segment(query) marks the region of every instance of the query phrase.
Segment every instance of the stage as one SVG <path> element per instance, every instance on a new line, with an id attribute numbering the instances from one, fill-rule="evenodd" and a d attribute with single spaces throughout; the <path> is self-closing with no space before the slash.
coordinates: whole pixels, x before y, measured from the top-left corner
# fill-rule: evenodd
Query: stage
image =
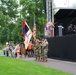
<path id="1" fill-rule="evenodd" d="M 74 35 L 68 35 L 60 37 L 54 37 L 48 38 L 49 45 L 48 46 L 48 50 L 49 48 L 48 53 L 48 57 L 51 58 L 59 59 L 63 60 L 76 61 L 76 34 L 72 34 Z"/>

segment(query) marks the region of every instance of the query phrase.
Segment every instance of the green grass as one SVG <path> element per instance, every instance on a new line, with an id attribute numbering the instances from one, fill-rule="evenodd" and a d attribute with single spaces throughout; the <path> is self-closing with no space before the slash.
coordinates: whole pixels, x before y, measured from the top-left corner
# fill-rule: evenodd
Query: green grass
<path id="1" fill-rule="evenodd" d="M 72 75 L 65 72 L 60 71 L 55 69 L 53 69 L 49 67 L 44 66 L 42 65 L 31 62 L 19 59 L 17 59 L 9 57 L 1 56 L 0 59 L 0 75 Z"/>

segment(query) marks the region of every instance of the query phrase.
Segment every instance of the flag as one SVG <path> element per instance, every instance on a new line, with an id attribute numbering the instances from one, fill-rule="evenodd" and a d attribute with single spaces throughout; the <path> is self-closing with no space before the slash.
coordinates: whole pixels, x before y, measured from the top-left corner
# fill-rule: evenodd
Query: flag
<path id="1" fill-rule="evenodd" d="M 24 39 L 25 35 L 29 29 L 25 20 L 23 18 L 22 23 L 22 36 Z"/>
<path id="2" fill-rule="evenodd" d="M 33 37 L 35 41 L 36 38 L 36 26 L 35 17 L 34 15 L 34 20 L 33 31 Z"/>
<path id="3" fill-rule="evenodd" d="M 46 20 L 46 24 L 44 30 L 44 35 L 47 36 L 48 36 L 49 30 L 48 20 L 47 22 Z"/>
<path id="4" fill-rule="evenodd" d="M 24 43 L 25 45 L 25 49 L 27 49 L 29 42 L 32 36 L 32 32 L 25 20 L 23 18 L 22 23 L 22 36 L 25 40 Z"/>

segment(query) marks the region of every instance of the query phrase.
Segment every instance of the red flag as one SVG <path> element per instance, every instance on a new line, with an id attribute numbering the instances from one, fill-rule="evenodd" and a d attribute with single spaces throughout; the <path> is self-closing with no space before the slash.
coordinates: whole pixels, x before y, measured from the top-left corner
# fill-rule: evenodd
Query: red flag
<path id="1" fill-rule="evenodd" d="M 24 38 L 26 33 L 27 33 L 29 29 L 25 20 L 23 18 L 22 23 L 22 37 Z"/>
<path id="2" fill-rule="evenodd" d="M 32 36 L 32 32 L 25 20 L 23 18 L 22 23 L 22 34 L 24 39 L 25 39 L 24 43 L 25 45 L 26 50 L 27 49 L 29 42 Z"/>

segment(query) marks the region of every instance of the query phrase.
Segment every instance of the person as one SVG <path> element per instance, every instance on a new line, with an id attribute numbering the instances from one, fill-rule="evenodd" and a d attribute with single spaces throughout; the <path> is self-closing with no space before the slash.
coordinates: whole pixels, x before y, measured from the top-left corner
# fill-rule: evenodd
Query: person
<path id="1" fill-rule="evenodd" d="M 40 61 L 41 61 L 41 49 L 42 43 L 41 45 L 42 41 L 39 39 L 36 41 L 38 42 L 37 47 L 38 45 L 38 53 L 37 60 Z"/>
<path id="2" fill-rule="evenodd" d="M 36 39 L 33 45 L 34 50 L 34 54 L 35 60 L 37 60 L 38 62 L 39 58 L 39 48 L 40 44 L 39 46 L 39 41 L 40 40 Z"/>
<path id="3" fill-rule="evenodd" d="M 45 48 L 44 49 L 44 62 L 47 62 L 47 58 L 48 48 L 48 43 L 47 39 L 44 39 L 45 46 L 44 44 Z"/>
<path id="4" fill-rule="evenodd" d="M 20 58 L 20 45 L 18 43 L 15 48 L 16 49 L 17 57 L 15 58 Z"/>
<path id="5" fill-rule="evenodd" d="M 75 34 L 76 34 L 76 25 L 73 25 L 73 29 L 72 33 Z"/>
<path id="6" fill-rule="evenodd" d="M 32 42 L 29 42 L 28 49 L 28 57 L 32 57 L 33 55 L 33 51 Z"/>
<path id="7" fill-rule="evenodd" d="M 6 43 L 5 52 L 5 56 L 9 56 L 9 45 L 10 44 Z"/>
<path id="8" fill-rule="evenodd" d="M 9 46 L 10 56 L 12 57 L 16 56 L 14 54 L 14 46 L 11 44 L 9 44 Z"/>
<path id="9" fill-rule="evenodd" d="M 41 61 L 46 62 L 47 62 L 47 56 L 48 48 L 48 44 L 47 39 L 43 38 L 45 39 L 42 39 L 42 50 L 41 57 Z"/>
<path id="10" fill-rule="evenodd" d="M 15 58 L 17 58 L 17 53 L 16 48 L 17 44 L 16 46 L 15 44 L 14 49 Z"/>
<path id="11" fill-rule="evenodd" d="M 25 57 L 26 51 L 24 43 L 21 43 L 20 46 L 20 53 L 23 59 Z"/>
<path id="12" fill-rule="evenodd" d="M 73 24 L 70 24 L 67 29 L 67 34 L 72 34 L 73 28 Z"/>

